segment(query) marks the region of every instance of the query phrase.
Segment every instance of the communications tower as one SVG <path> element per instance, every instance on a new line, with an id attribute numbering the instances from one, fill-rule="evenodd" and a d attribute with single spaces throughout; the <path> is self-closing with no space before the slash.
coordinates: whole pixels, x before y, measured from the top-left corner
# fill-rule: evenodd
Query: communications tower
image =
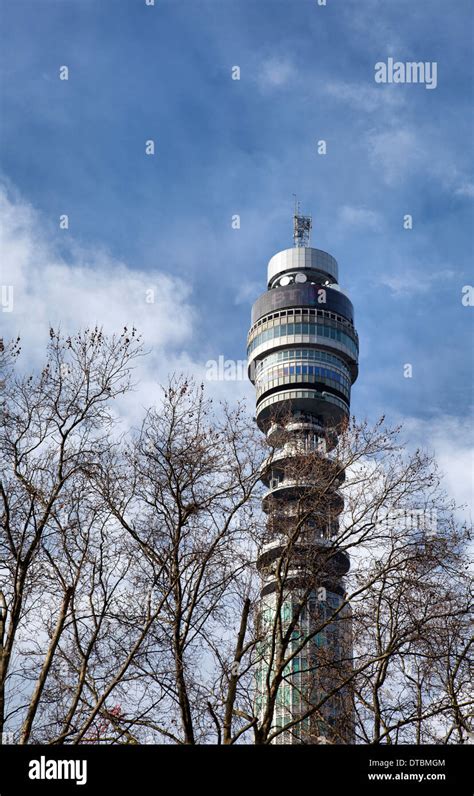
<path id="1" fill-rule="evenodd" d="M 344 480 L 344 471 L 337 459 L 338 434 L 350 417 L 350 389 L 358 375 L 358 340 L 351 301 L 338 284 L 338 263 L 329 253 L 310 246 L 312 218 L 301 214 L 297 203 L 294 216 L 293 247 L 277 253 L 268 263 L 267 291 L 254 302 L 248 339 L 249 376 L 256 389 L 256 422 L 266 435 L 271 452 L 261 471 L 266 489 L 262 504 L 267 520 L 257 564 L 262 581 L 259 620 L 262 637 L 257 683 L 257 711 L 263 716 L 270 697 L 269 684 L 277 661 L 279 638 L 293 621 L 292 636 L 285 653 L 289 660 L 274 703 L 273 729 L 288 728 L 276 735 L 274 743 L 352 743 L 351 699 L 346 688 L 338 688 L 352 665 L 350 605 L 344 605 L 344 577 L 350 569 L 349 556 L 337 543 L 343 500 L 339 489 Z M 317 710 L 311 710 L 334 689 L 336 693 Z"/>

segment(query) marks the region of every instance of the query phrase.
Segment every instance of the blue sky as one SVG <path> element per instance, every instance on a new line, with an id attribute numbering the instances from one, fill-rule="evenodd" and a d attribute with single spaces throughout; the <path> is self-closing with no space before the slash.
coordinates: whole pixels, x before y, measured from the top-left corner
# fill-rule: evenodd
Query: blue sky
<path id="1" fill-rule="evenodd" d="M 472 208 L 474 195 L 471 39 L 474 11 L 472 0 L 328 0 L 324 8 L 314 0 L 158 0 L 152 8 L 142 0 L 1 0 L 1 176 L 6 224 L 6 270 L 0 282 L 15 285 L 15 311 L 1 315 L 6 334 L 20 332 L 37 342 L 50 320 L 71 324 L 84 318 L 112 325 L 135 320 L 154 352 L 148 384 L 168 370 L 188 366 L 198 373 L 209 357 L 244 358 L 251 303 L 265 288 L 266 263 L 276 251 L 290 246 L 294 192 L 313 218 L 313 245 L 331 252 L 339 261 L 341 283 L 353 300 L 361 345 L 360 376 L 353 390 L 352 408 L 356 416 L 406 418 L 421 439 L 443 448 L 451 437 L 465 441 L 472 407 L 472 308 L 461 305 L 462 287 L 472 283 Z M 424 85 L 381 85 L 374 83 L 374 64 L 391 56 L 400 61 L 437 61 L 438 88 L 428 91 Z M 143 307 L 143 291 L 154 284 L 160 296 L 155 306 Z M 249 385 L 224 385 L 230 394 L 252 395 Z M 58 230 L 59 214 L 69 214 L 70 231 Z M 145 140 L 155 139 L 156 156 L 145 156 Z M 318 155 L 316 144 L 321 138 L 327 141 L 327 155 Z M 58 80 L 59 66 L 68 65 L 69 81 Z M 413 214 L 413 230 L 403 229 L 404 214 Z M 404 363 L 413 365 L 413 379 L 403 378 Z M 233 214 L 241 215 L 241 229 L 230 228 Z M 241 80 L 230 79 L 235 64 L 241 68 Z"/>

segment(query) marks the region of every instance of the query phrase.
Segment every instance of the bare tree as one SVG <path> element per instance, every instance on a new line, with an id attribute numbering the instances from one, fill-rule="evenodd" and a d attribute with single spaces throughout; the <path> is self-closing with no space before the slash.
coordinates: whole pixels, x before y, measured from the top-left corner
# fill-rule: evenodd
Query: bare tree
<path id="1" fill-rule="evenodd" d="M 465 555 L 470 530 L 455 520 L 454 507 L 445 496 L 433 459 L 419 451 L 408 455 L 396 429 L 352 423 L 328 435 L 328 452 L 301 447 L 285 460 L 285 476 L 293 485 L 293 504 L 282 506 L 265 487 L 275 469 L 282 466 L 279 451 L 285 443 L 285 424 L 280 417 L 278 447 L 266 444 L 242 405 L 214 407 L 201 386 L 182 376 L 172 376 L 157 406 L 148 410 L 139 429 L 121 432 L 112 402 L 132 387 L 131 371 L 142 351 L 134 329 L 110 339 L 94 328 L 69 339 L 51 330 L 47 362 L 38 376 L 15 376 L 17 344 L 5 349 L 2 393 L 0 587 L 6 596 L 8 615 L 0 668 L 0 726 L 20 743 L 322 743 L 465 743 L 471 730 L 473 698 L 469 690 L 469 632 L 470 586 Z"/>
<path id="2" fill-rule="evenodd" d="M 218 654 L 223 634 L 233 624 L 230 614 L 237 585 L 248 576 L 250 531 L 255 524 L 253 495 L 259 480 L 258 436 L 241 405 L 232 411 L 225 405 L 214 413 L 202 387 L 179 376 L 172 379 L 164 393 L 161 410 L 151 409 L 134 441 L 104 468 L 97 485 L 104 502 L 130 537 L 136 542 L 153 571 L 154 591 L 164 603 L 156 633 L 159 656 L 152 655 L 142 664 L 159 693 L 166 693 L 167 710 L 162 709 L 160 721 L 148 721 L 148 727 L 179 743 L 195 743 L 209 738 L 209 721 L 215 721 L 208 685 L 215 666 L 223 663 Z"/>
<path id="3" fill-rule="evenodd" d="M 399 429 L 385 429 L 383 419 L 374 427 L 354 423 L 341 430 L 338 446 L 330 458 L 317 451 L 294 452 L 285 462 L 284 478 L 295 486 L 292 506 L 275 506 L 275 498 L 267 497 L 267 533 L 277 553 L 265 570 L 274 584 L 272 602 L 258 612 L 248 664 L 257 680 L 253 703 L 244 692 L 235 710 L 253 730 L 255 742 L 344 743 L 448 742 L 455 734 L 458 743 L 466 742 L 472 722 L 473 695 L 469 692 L 468 655 L 471 642 L 467 619 L 472 605 L 465 547 L 470 539 L 469 528 L 455 521 L 454 507 L 444 495 L 434 459 L 418 450 L 408 456 L 399 441 Z M 352 570 L 344 579 L 345 593 L 329 598 L 334 570 L 340 571 L 338 558 L 352 556 Z M 328 508 L 333 501 L 335 518 L 345 505 L 339 523 L 333 523 Z M 269 474 L 278 463 L 272 453 L 266 461 Z M 279 447 L 283 444 L 285 422 L 281 423 Z M 328 518 L 328 528 L 321 530 L 321 518 Z M 314 546 L 315 534 L 327 537 Z M 334 487 L 342 502 L 335 506 Z M 300 576 L 295 590 L 295 570 Z"/>
<path id="4" fill-rule="evenodd" d="M 42 372 L 35 376 L 17 376 L 10 366 L 2 391 L 3 404 L 0 448 L 2 461 L 0 486 L 1 514 L 0 564 L 3 590 L 9 608 L 0 667 L 0 731 L 14 716 L 20 742 L 28 742 L 61 639 L 69 623 L 72 609 L 78 601 L 80 558 L 86 549 L 73 550 L 79 534 L 86 534 L 89 517 L 84 502 L 84 484 L 110 445 L 110 433 L 115 420 L 108 404 L 130 388 L 132 364 L 141 351 L 135 330 L 124 330 L 120 337 L 106 338 L 97 327 L 66 339 L 51 328 L 47 360 Z M 55 560 L 67 529 L 68 548 L 63 550 L 67 564 L 62 568 Z M 8 688 L 8 705 L 4 700 Z M 74 513 L 78 526 L 73 522 Z"/>

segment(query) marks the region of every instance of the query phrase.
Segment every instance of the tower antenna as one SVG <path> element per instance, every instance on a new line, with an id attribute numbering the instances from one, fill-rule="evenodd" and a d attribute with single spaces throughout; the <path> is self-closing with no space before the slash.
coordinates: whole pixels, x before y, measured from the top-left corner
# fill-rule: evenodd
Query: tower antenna
<path id="1" fill-rule="evenodd" d="M 308 216 L 302 215 L 300 209 L 300 203 L 297 199 L 296 194 L 292 194 L 295 198 L 295 207 L 293 219 L 293 236 L 294 246 L 298 248 L 309 247 L 310 243 L 312 224 L 312 217 Z"/>

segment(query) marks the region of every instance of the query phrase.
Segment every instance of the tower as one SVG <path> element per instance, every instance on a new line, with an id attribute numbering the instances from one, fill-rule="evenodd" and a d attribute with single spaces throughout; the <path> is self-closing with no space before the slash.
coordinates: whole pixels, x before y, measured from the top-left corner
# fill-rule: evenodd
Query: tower
<path id="1" fill-rule="evenodd" d="M 272 724 L 276 743 L 350 743 L 352 739 L 351 700 L 346 688 L 339 688 L 352 664 L 352 649 L 350 607 L 345 601 L 344 575 L 350 570 L 349 555 L 336 544 L 343 501 L 339 488 L 344 480 L 344 471 L 337 454 L 338 436 L 350 413 L 350 389 L 358 374 L 358 337 L 354 326 L 353 305 L 338 283 L 338 264 L 332 255 L 310 246 L 311 217 L 301 215 L 297 203 L 294 218 L 294 247 L 278 253 L 269 260 L 267 291 L 254 302 L 248 339 L 249 376 L 256 389 L 256 422 L 266 436 L 271 452 L 263 466 L 261 478 L 266 488 L 262 505 L 268 519 L 256 563 L 262 580 L 259 615 L 260 637 L 256 708 L 262 718 L 273 699 Z M 283 644 L 286 664 L 275 694 L 270 691 Z"/>

